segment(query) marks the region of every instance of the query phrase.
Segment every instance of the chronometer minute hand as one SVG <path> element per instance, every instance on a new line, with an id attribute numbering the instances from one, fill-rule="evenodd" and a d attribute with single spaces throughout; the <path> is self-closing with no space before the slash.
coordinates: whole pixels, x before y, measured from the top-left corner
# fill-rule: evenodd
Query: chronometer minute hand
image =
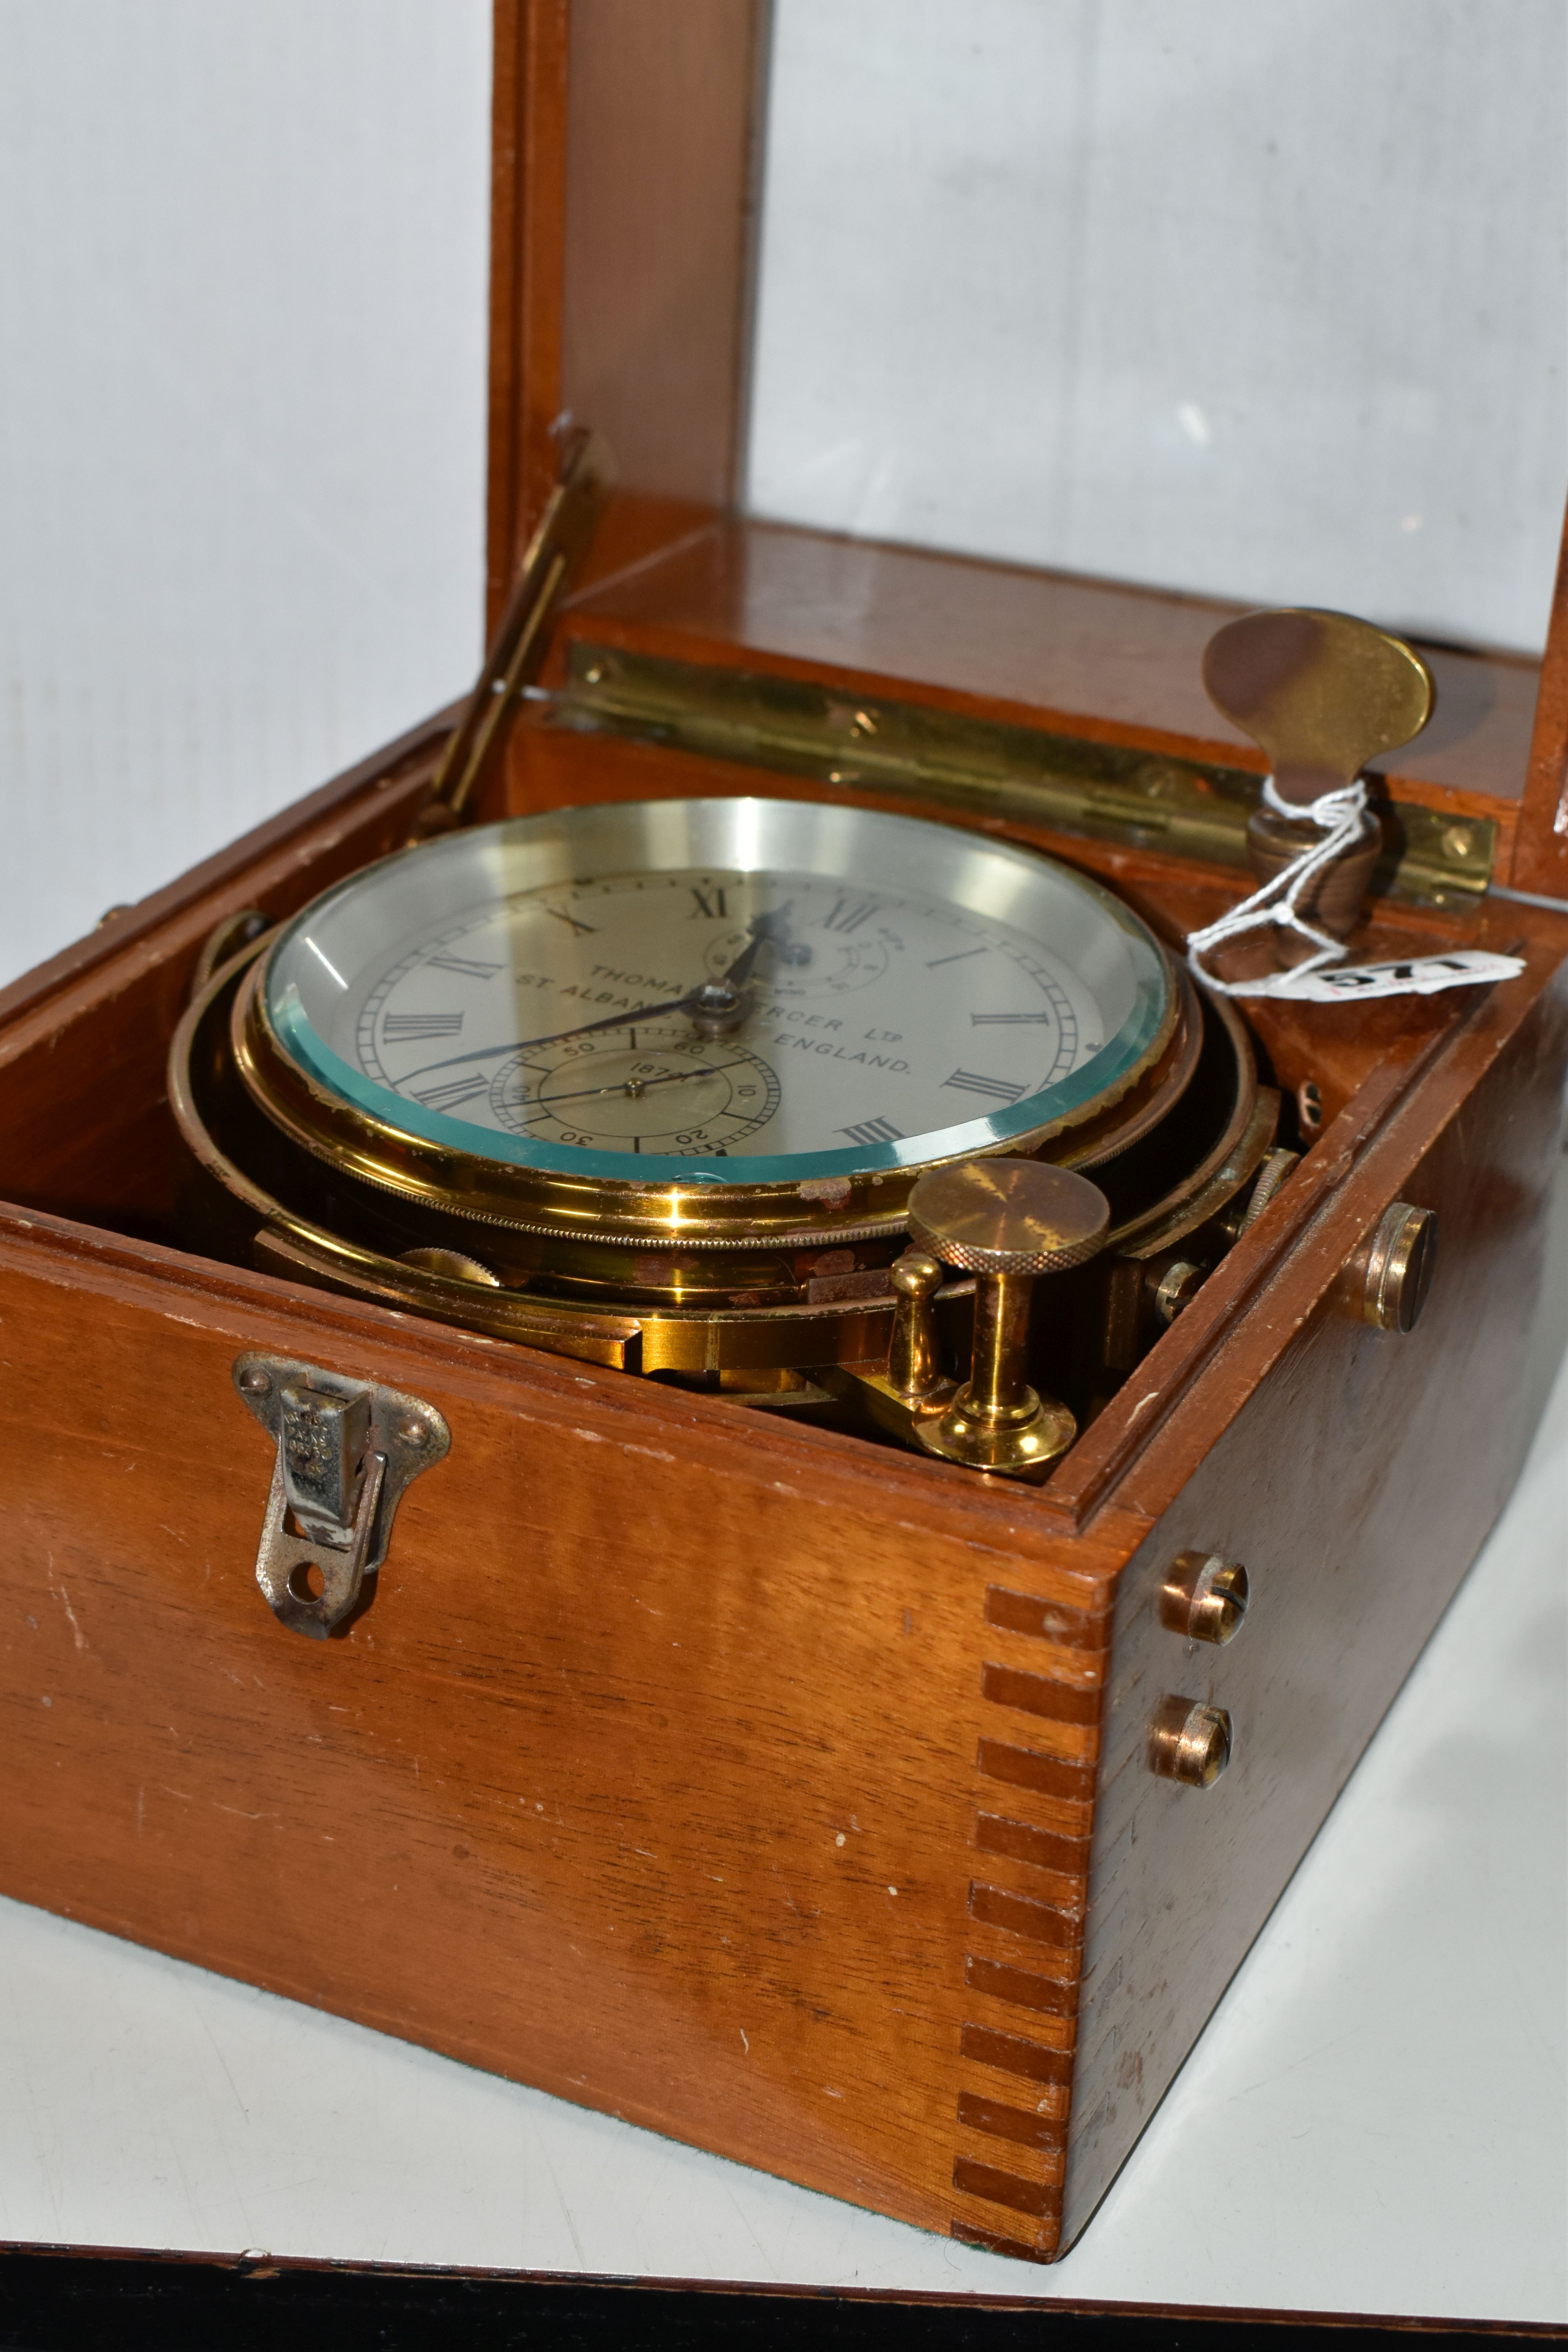
<path id="1" fill-rule="evenodd" d="M 420 1066 L 397 1083 L 405 1089 L 416 1077 L 472 1061 L 529 1052 L 552 1044 L 609 1029 L 629 1026 L 653 1017 L 689 1010 L 698 992 L 694 991 L 680 998 L 637 1007 L 544 1036 L 475 1049 Z"/>

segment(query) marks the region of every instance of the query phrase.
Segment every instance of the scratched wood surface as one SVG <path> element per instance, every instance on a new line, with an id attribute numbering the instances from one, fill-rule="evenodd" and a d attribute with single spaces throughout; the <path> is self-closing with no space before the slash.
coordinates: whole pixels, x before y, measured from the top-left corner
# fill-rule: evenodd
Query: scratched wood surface
<path id="1" fill-rule="evenodd" d="M 1091 1540 L 1050 1552 L 1051 1515 L 911 1457 L 877 1471 L 855 1441 L 766 1427 L 702 1402 L 317 1300 L 130 1243 L 85 1250 L 71 1229 L 10 1219 L 0 1240 L 5 1698 L 16 1776 L 0 1845 L 6 1891 L 932 2227 L 949 2220 L 973 1759 L 981 1730 L 984 1592 L 1000 1570 L 1082 1622 L 1105 1609 L 1104 1558 Z M 309 1644 L 276 1625 L 252 1577 L 269 1452 L 229 1383 L 238 1348 L 267 1346 L 413 1389 L 447 1414 L 453 1451 L 408 1492 L 373 1605 L 341 1641 Z M 1030 1653 L 1030 1668 L 1079 1697 L 1080 1661 Z"/>

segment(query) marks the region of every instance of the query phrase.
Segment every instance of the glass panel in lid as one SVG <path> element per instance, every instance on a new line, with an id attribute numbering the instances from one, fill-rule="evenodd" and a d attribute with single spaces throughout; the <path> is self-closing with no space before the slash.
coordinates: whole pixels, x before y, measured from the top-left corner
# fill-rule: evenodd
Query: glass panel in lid
<path id="1" fill-rule="evenodd" d="M 1568 468 L 1567 16 L 1551 0 L 776 0 L 748 485 L 751 510 L 767 518 L 1242 601 L 1329 604 L 1423 637 L 1535 652 L 1542 646 Z"/>

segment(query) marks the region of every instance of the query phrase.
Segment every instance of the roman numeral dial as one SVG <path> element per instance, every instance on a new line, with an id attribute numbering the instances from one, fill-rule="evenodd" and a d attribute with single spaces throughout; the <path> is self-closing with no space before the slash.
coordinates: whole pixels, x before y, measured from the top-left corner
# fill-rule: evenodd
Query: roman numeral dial
<path id="1" fill-rule="evenodd" d="M 428 1108 L 449 1115 L 486 1096 L 489 1091 L 489 1077 L 470 1074 L 425 1086 L 416 1086 L 412 1088 L 414 1098 Z"/>
<path id="2" fill-rule="evenodd" d="M 595 806 L 451 837 L 344 885 L 363 910 L 339 933 L 314 914 L 288 970 L 299 1003 L 319 1008 L 326 1045 L 415 1135 L 507 1165 L 559 1169 L 561 1152 L 603 1155 L 583 1172 L 590 1182 L 675 1181 L 649 1161 L 709 1161 L 714 1182 L 794 1183 L 813 1168 L 881 1175 L 1026 1138 L 1097 1098 L 1097 1087 L 1061 1090 L 1142 1007 L 1160 1006 L 1169 976 L 1158 952 L 1090 884 L 984 837 L 851 809 L 747 800 Z M 451 888 L 422 921 L 417 877 L 451 867 Z M 814 860 L 768 856 L 777 829 L 815 841 Z M 387 913 L 379 927 L 363 909 L 384 889 Z"/>

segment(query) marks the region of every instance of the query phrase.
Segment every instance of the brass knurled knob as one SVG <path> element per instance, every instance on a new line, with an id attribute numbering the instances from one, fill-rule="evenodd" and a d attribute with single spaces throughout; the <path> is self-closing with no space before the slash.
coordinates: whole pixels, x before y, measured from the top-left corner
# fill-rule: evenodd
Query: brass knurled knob
<path id="1" fill-rule="evenodd" d="M 979 1275 L 1037 1275 L 1068 1270 L 1092 1256 L 1103 1241 L 1110 1221 L 1109 1203 L 1095 1185 L 1069 1171 L 1026 1159 L 987 1158 L 932 1170 L 916 1182 L 910 1200 L 909 1229 L 911 1241 L 948 1265 Z"/>
<path id="2" fill-rule="evenodd" d="M 1042 1476 L 1076 1435 L 1076 1421 L 1066 1406 L 1037 1395 L 1027 1381 L 1031 1291 L 1036 1277 L 1073 1268 L 1096 1254 L 1109 1231 L 1110 1205 L 1095 1185 L 1066 1170 L 1031 1160 L 991 1157 L 932 1171 L 919 1180 L 910 1195 L 908 1228 L 916 1249 L 977 1276 L 971 1377 L 940 1417 L 919 1423 L 915 1433 L 924 1449 L 970 1468 L 1024 1478 Z"/>

